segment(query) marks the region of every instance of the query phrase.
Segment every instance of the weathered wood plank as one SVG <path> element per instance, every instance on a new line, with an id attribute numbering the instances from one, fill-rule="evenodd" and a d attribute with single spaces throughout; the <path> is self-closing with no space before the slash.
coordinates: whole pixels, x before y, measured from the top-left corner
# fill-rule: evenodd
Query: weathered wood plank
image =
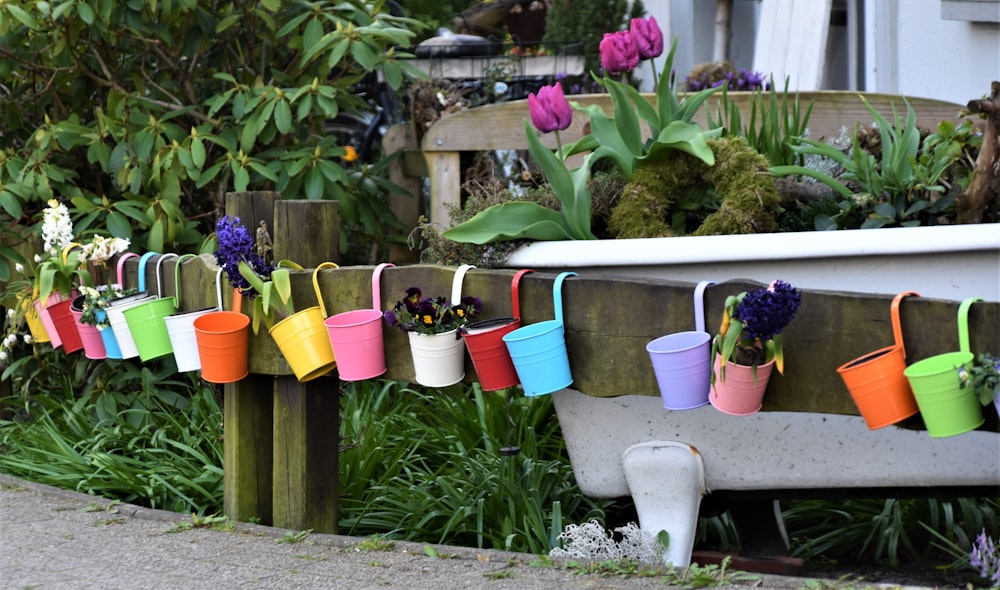
<path id="1" fill-rule="evenodd" d="M 423 183 L 418 176 L 426 175 L 426 164 L 422 158 L 411 158 L 418 146 L 412 122 L 408 124 L 394 125 L 387 130 L 382 142 L 383 151 L 387 154 L 393 154 L 402 151 L 398 158 L 393 161 L 387 170 L 389 181 L 402 188 L 408 193 L 404 195 L 391 193 L 388 196 L 389 207 L 392 212 L 406 227 L 413 228 L 417 227 L 421 213 Z M 389 244 L 389 259 L 401 263 L 410 263 L 418 261 L 419 253 L 401 244 Z M 418 174 L 410 174 L 407 169 L 409 162 L 415 159 L 419 160 L 425 171 Z"/>
<path id="2" fill-rule="evenodd" d="M 458 205 L 461 201 L 461 191 L 462 173 L 459 152 L 438 152 L 434 153 L 424 152 L 430 172 L 430 190 L 431 198 L 430 209 L 427 213 L 430 221 L 441 226 L 450 226 L 450 216 L 446 205 Z"/>
<path id="3" fill-rule="evenodd" d="M 339 481 L 339 380 L 335 376 L 319 378 L 304 384 L 287 377 L 278 379 L 275 386 L 274 407 L 273 525 L 283 528 L 336 534 L 337 530 Z"/>
<path id="4" fill-rule="evenodd" d="M 269 376 L 250 375 L 241 382 L 224 385 L 224 494 L 223 503 L 225 516 L 233 520 L 244 522 L 256 519 L 265 524 L 272 523 L 272 438 L 271 385 L 273 378 Z"/>
<path id="5" fill-rule="evenodd" d="M 339 203 L 335 201 L 307 200 L 279 200 L 274 203 L 274 221 L 272 238 L 274 260 L 290 260 L 307 267 L 314 267 L 323 262 L 340 262 L 340 226 Z"/>

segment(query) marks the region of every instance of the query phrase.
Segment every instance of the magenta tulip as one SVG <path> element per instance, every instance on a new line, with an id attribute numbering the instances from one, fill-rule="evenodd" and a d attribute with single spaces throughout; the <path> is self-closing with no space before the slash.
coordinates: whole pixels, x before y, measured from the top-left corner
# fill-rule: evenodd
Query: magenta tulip
<path id="1" fill-rule="evenodd" d="M 536 129 L 543 133 L 565 130 L 572 123 L 572 109 L 563 92 L 561 86 L 558 82 L 550 86 L 544 86 L 539 89 L 537 97 L 534 93 L 529 93 L 528 100 L 529 110 L 532 123 Z"/>
<path id="2" fill-rule="evenodd" d="M 655 17 L 651 16 L 647 19 L 637 18 L 632 19 L 630 25 L 630 32 L 637 48 L 640 59 L 651 59 L 660 56 L 663 51 L 663 36 Z"/>
<path id="3" fill-rule="evenodd" d="M 620 31 L 613 33 L 605 33 L 599 47 L 602 67 L 609 73 L 616 74 L 634 69 L 639 64 L 639 54 L 634 39 L 628 31 Z"/>

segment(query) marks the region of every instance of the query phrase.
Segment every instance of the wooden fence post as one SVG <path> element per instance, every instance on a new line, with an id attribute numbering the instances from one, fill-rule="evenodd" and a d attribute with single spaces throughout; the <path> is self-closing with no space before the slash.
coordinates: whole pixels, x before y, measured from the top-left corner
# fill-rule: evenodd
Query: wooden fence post
<path id="1" fill-rule="evenodd" d="M 273 420 L 272 416 L 273 376 L 251 374 L 243 380 L 224 386 L 224 512 L 228 518 L 244 522 L 256 517 L 264 524 L 272 521 L 272 442 Z M 242 224 L 252 231 L 261 219 L 273 227 L 274 204 L 281 196 L 275 192 L 249 192 L 245 193 L 226 193 L 226 215 L 240 217 Z"/>

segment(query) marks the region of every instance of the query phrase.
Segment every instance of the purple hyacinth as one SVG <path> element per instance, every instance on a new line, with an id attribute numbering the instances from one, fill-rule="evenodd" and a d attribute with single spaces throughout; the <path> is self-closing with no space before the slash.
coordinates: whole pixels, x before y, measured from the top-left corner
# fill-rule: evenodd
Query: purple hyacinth
<path id="1" fill-rule="evenodd" d="M 987 536 L 984 528 L 972 548 L 970 555 L 970 565 L 975 568 L 978 568 L 982 578 L 989 579 L 994 585 L 1000 585 L 1000 554 L 991 537 Z"/>
<path id="2" fill-rule="evenodd" d="M 250 284 L 240 273 L 238 268 L 239 262 L 243 261 L 250 265 L 254 272 L 265 280 L 269 278 L 275 267 L 262 258 L 256 251 L 254 237 L 247 228 L 243 226 L 239 217 L 224 216 L 217 221 L 216 232 L 218 247 L 214 254 L 218 265 L 224 269 L 230 284 L 238 288 L 246 296 L 252 298 L 257 295 Z"/>
<path id="3" fill-rule="evenodd" d="M 739 320 L 744 324 L 743 333 L 745 337 L 767 340 L 778 334 L 792 321 L 801 301 L 801 293 L 791 285 L 781 280 L 776 280 L 767 287 L 753 290 L 748 292 L 738 305 L 735 311 L 735 318 Z"/>

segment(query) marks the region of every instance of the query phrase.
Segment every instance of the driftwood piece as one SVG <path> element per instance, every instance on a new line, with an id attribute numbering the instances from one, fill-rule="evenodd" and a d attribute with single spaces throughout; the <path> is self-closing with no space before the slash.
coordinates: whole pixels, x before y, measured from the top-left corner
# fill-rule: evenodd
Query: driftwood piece
<path id="1" fill-rule="evenodd" d="M 985 115 L 986 122 L 982 146 L 975 165 L 973 178 L 968 188 L 959 198 L 957 204 L 957 223 L 977 223 L 997 221 L 1000 211 L 1000 81 L 993 81 L 989 98 L 969 101 L 967 107 L 970 113 Z"/>

